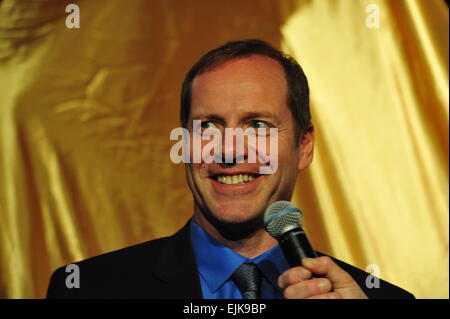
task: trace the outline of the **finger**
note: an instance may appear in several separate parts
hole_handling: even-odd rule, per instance
[[[284,291],[284,297],[287,299],[301,299],[323,294],[329,292],[332,288],[332,284],[328,279],[324,278],[316,278],[318,279],[313,279],[302,281],[298,283],[288,286]]]
[[[303,267],[311,271],[312,273],[317,274],[325,275],[333,284],[335,288],[349,284],[353,281],[352,277],[346,272],[339,267],[330,257],[326,256],[315,258],[303,258],[302,263]]]
[[[332,291],[334,292],[330,292],[317,295],[306,298],[307,299],[343,299],[342,295],[338,292]]]
[[[294,267],[286,271],[281,275],[280,275],[278,279],[278,283],[279,287],[283,289],[288,286],[310,278],[312,274],[310,271],[304,268],[299,266],[300,267]]]

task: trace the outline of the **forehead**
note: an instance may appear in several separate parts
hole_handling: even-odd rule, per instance
[[[287,108],[287,83],[283,68],[277,61],[267,57],[259,55],[253,55],[245,58],[239,58],[224,62],[197,76],[192,83],[191,102],[191,115],[194,116],[198,113],[221,110],[225,112],[254,111],[268,111],[279,112],[281,108]]]

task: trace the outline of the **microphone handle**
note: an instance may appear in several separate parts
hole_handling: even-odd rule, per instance
[[[289,231],[282,236],[279,240],[279,243],[286,258],[288,262],[291,267],[301,266],[301,260],[304,258],[316,258],[317,254],[316,253],[309,242],[305,233],[301,227]]]

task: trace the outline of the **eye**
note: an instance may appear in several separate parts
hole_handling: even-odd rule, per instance
[[[217,127],[214,123],[213,121],[202,121],[201,124],[201,128],[204,129],[212,128]]]
[[[267,122],[259,120],[253,120],[251,124],[252,127],[257,129],[262,128],[269,128],[270,126]]]

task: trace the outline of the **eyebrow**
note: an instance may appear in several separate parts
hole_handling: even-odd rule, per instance
[[[242,121],[244,122],[255,118],[268,118],[273,119],[278,121],[278,119],[274,113],[266,112],[252,111],[247,112],[243,113],[242,117]],[[202,113],[198,114],[194,115],[196,116],[192,116],[192,119],[199,119],[216,120],[223,121],[223,117],[222,116],[217,114],[218,113]]]

